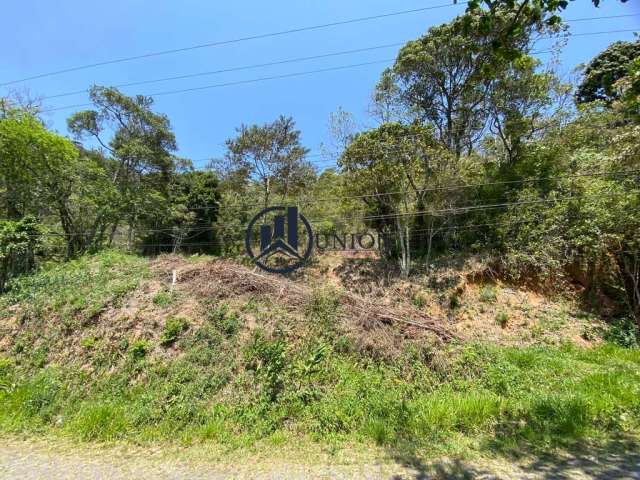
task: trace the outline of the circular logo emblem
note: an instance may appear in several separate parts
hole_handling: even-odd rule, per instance
[[[313,233],[310,224],[304,216],[298,212],[298,207],[287,207],[275,206],[266,208],[257,214],[250,222],[247,228],[245,242],[247,253],[259,268],[272,273],[289,273],[301,267],[307,261],[311,254],[313,246]],[[254,246],[254,229],[260,219],[264,220],[259,226],[259,243]]]

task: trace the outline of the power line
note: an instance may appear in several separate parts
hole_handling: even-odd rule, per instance
[[[341,51],[274,61],[215,70],[144,80],[137,81],[112,85],[116,88],[119,88],[156,83],[167,81],[179,80],[219,74],[252,69],[306,61],[365,52],[397,47],[405,45],[407,41],[394,43]],[[617,15],[597,17],[586,17],[582,18],[565,20],[565,23],[593,20],[600,20],[617,18],[638,16],[639,14],[627,14],[623,15]],[[41,100],[77,95],[87,93],[88,89],[83,89],[57,94],[49,95],[41,98]],[[549,51],[543,51],[539,52],[530,52],[531,54],[546,53]]]
[[[589,172],[578,174],[555,176],[541,177],[525,179],[500,181],[470,184],[451,185],[439,187],[431,187],[422,189],[418,189],[415,193],[422,193],[442,191],[448,191],[504,185],[514,185],[528,183],[542,182],[546,181],[586,177],[607,176],[620,177],[631,176],[639,174],[640,170],[627,170],[625,171],[595,172]],[[343,202],[346,200],[352,200],[399,195],[406,195],[408,191],[393,191],[391,192],[381,192],[369,194],[335,197],[315,198],[304,201],[293,199],[283,199],[282,202],[303,205],[331,202]],[[255,207],[263,207],[262,203],[236,205],[246,208]],[[226,205],[228,207],[232,207],[235,205]]]
[[[576,195],[571,194],[561,197],[545,199],[529,200],[491,204],[475,204],[456,206],[449,208],[433,210],[425,210],[414,212],[381,214],[364,216],[350,216],[338,218],[329,218],[329,217],[310,219],[310,223],[315,224],[325,221],[334,221],[338,220],[350,221],[385,220],[406,217],[413,217],[422,215],[433,216],[441,216],[445,214],[455,215],[515,206],[542,204],[603,196],[586,194]],[[227,224],[216,224],[210,227],[195,227],[186,229],[190,233],[204,233],[210,231],[218,231],[226,227],[237,227],[237,224],[225,223]],[[50,232],[42,233],[28,236],[36,237],[47,236],[57,237],[86,236],[94,231],[86,231],[84,232],[75,232],[71,234]],[[175,232],[177,227],[165,227],[167,228],[134,230],[136,235],[142,235],[154,233]],[[553,178],[571,178],[597,175],[593,173],[589,174],[580,174],[568,176],[542,178],[542,180]],[[522,181],[509,181],[505,182],[491,182],[483,184],[467,185],[463,187],[511,183],[517,183]],[[621,195],[625,193],[609,192],[612,196]],[[629,176],[640,171],[624,173]],[[224,207],[223,203],[215,206],[215,208]],[[539,179],[528,179],[523,181],[534,181]],[[250,213],[248,209],[241,213]],[[195,210],[199,208],[192,208],[188,210]],[[447,188],[458,188],[456,187],[443,187]],[[488,226],[486,224],[477,226]],[[617,174],[622,175],[622,171]],[[214,208],[210,205],[209,209]],[[316,203],[317,199],[312,201]]]
[[[214,75],[218,74],[279,65],[332,57],[377,50],[396,47],[404,45],[407,42],[399,42],[397,43],[387,44],[361,48],[308,56],[294,58],[263,63],[233,67],[210,71],[179,75],[147,80],[138,81],[113,85],[116,88],[120,88],[168,81],[186,79]],[[41,100],[77,95],[87,93],[88,89],[79,90],[46,96],[41,98]]]
[[[640,13],[633,13],[631,14],[624,14],[604,16],[592,17],[585,17],[570,19],[563,20],[563,23],[567,23],[587,21],[596,20],[603,20],[607,19],[624,18],[629,17],[640,16]]]
[[[478,211],[484,211],[515,206],[540,204],[558,202],[565,200],[569,200],[585,198],[590,198],[592,195],[569,195],[567,196],[549,199],[543,199],[512,202],[507,202],[495,204],[486,204],[462,206],[436,210],[424,210],[415,212],[397,213],[383,214],[360,217],[344,217],[340,219],[350,221],[386,220],[407,217],[414,217],[423,215],[428,216],[441,216],[445,214],[455,215]],[[308,220],[312,223],[317,223],[321,221],[334,220],[327,218],[325,219],[318,219]]]
[[[320,69],[292,73],[245,80],[208,85],[184,89],[165,91],[149,94],[147,96],[153,97],[177,94],[231,86],[255,83],[264,81],[282,79],[309,75],[326,72],[335,71],[390,62],[396,59],[380,60]],[[48,109],[41,110],[42,113],[68,109],[84,107],[94,105],[91,103],[83,103]]]
[[[335,67],[297,72],[286,74],[236,81],[175,90],[163,91],[145,95],[151,97],[170,95],[232,86],[262,82],[263,81],[276,80],[327,72],[391,62],[395,61],[395,57],[391,59],[379,60],[375,61],[344,65]],[[41,110],[41,113],[92,106],[92,103],[82,103]],[[611,33],[634,32],[634,29],[625,29],[623,30],[614,30],[594,32],[588,32],[576,34],[572,34],[572,36],[585,36]]]
[[[594,32],[574,33],[570,34],[571,37],[582,36],[598,35],[602,34],[621,33],[637,32],[639,30],[637,29],[622,29],[620,30],[613,30]]]
[[[179,48],[171,49],[115,59],[72,67],[31,76],[20,79],[8,81],[0,84],[0,86],[5,86],[30,80],[42,78],[91,68],[142,59],[219,46],[249,41],[286,35],[302,32],[322,29],[392,17],[413,14],[438,9],[456,7],[455,3],[447,3],[438,5],[407,10],[397,11],[376,15],[356,18],[328,23],[296,28],[262,34],[241,37],[234,39],[211,42]],[[463,5],[469,2],[463,1],[457,5]]]

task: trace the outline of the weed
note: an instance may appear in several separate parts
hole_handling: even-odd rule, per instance
[[[87,337],[82,340],[81,344],[84,348],[89,350],[93,349],[96,345],[98,340],[95,337],[91,336],[92,337]]]
[[[208,319],[223,333],[228,336],[233,336],[240,330],[240,319],[235,312],[230,312],[228,305],[224,304],[212,307],[208,314]]]
[[[4,391],[9,391],[11,387],[12,383],[13,373],[13,363],[10,359],[4,358],[0,358],[0,393]]]
[[[135,360],[140,360],[144,358],[150,350],[150,346],[148,342],[144,340],[139,340],[132,345],[130,349],[130,353],[131,357]]]
[[[509,320],[509,315],[505,312],[498,312],[495,317],[495,322],[502,328],[506,328],[508,324]]]
[[[124,436],[128,428],[125,412],[123,405],[112,402],[100,402],[96,404],[89,403],[82,406],[78,414],[70,427],[82,440],[89,441],[93,440],[108,441],[112,441]]]
[[[46,345],[41,345],[32,352],[29,358],[29,363],[37,369],[43,368],[46,365],[49,351],[49,347]]]
[[[330,289],[315,290],[305,311],[306,316],[317,330],[323,335],[331,337],[335,335],[337,327],[340,310],[340,300],[338,292]]]
[[[152,298],[152,302],[158,307],[165,308],[173,303],[174,297],[171,292],[162,291],[158,293]]]
[[[626,319],[621,319],[614,322],[605,333],[604,338],[611,342],[626,348],[640,348],[640,331],[637,324],[632,319],[624,318]]]
[[[166,323],[162,334],[160,340],[160,344],[165,347],[173,344],[177,340],[180,335],[188,329],[189,325],[188,321],[186,319],[179,317],[174,318],[169,318]]]
[[[451,310],[455,310],[461,307],[462,303],[460,296],[457,292],[454,292],[450,294],[449,299],[449,306]]]
[[[128,350],[129,346],[129,340],[126,338],[124,338],[119,341],[117,346],[119,351],[124,352],[125,352]]]
[[[424,308],[428,303],[428,297],[422,292],[418,292],[412,297],[412,301],[413,305],[420,309]]]
[[[69,334],[77,328],[72,319],[80,314],[85,318],[92,318],[104,310],[107,305],[115,303],[138,285],[140,280],[149,273],[144,259],[114,251],[106,251],[96,255],[87,255],[63,264],[56,265],[35,274],[17,278],[12,284],[12,288],[7,294],[0,296],[0,312],[9,305],[20,303],[28,304],[36,315],[41,316],[45,313],[54,312],[55,316],[67,322]],[[57,293],[52,296],[52,291]]]
[[[484,303],[492,304],[496,302],[497,298],[497,294],[495,286],[483,286],[480,291],[479,296],[479,300]]]
[[[265,392],[270,401],[275,401],[284,387],[284,371],[286,367],[286,345],[283,340],[279,339],[272,340],[266,339],[264,333],[258,329],[255,333],[245,353],[246,365],[248,369],[254,371],[257,376],[263,379],[265,386]]]

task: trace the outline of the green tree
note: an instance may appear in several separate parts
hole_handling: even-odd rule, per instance
[[[73,114],[68,120],[69,130],[79,139],[92,138],[100,145],[109,159],[111,183],[118,189],[119,197],[116,206],[117,213],[110,226],[109,242],[112,241],[119,225],[125,221],[129,227],[129,244],[133,239],[135,228],[141,216],[159,208],[167,194],[167,190],[176,161],[172,153],[177,149],[176,142],[169,120],[165,115],[154,113],[151,109],[154,99],[140,95],[129,97],[112,88],[94,86],[90,92],[90,97],[96,108]],[[109,132],[113,132],[109,140],[103,137]]]
[[[440,142],[459,160],[464,153],[469,153],[484,133],[489,115],[487,104],[492,98],[491,93],[496,90],[495,84],[508,78],[515,79],[513,72],[525,66],[514,65],[512,61],[503,59],[494,52],[492,44],[495,39],[495,31],[484,27],[477,15],[466,15],[455,19],[451,23],[433,27],[420,39],[408,42],[400,51],[392,71],[385,73],[377,88],[377,98],[390,96],[399,98],[405,105],[409,118],[418,118],[422,123],[432,126]],[[533,26],[511,40],[510,46],[519,51],[526,51]],[[495,17],[503,23],[508,21],[507,17]],[[389,80],[389,76],[395,77],[395,82]]]
[[[34,216],[27,216],[18,221],[6,221],[0,220],[0,294],[4,291],[8,280],[17,275],[31,271],[35,266],[35,257],[41,242],[41,228]]]
[[[559,14],[567,9],[572,0],[470,0],[467,4],[467,13],[476,15],[483,30],[494,30],[494,39],[491,46],[498,56],[505,59],[515,59],[524,53],[513,45],[513,39],[518,37],[524,31],[532,27],[539,28],[543,26],[554,28],[558,27],[563,21]],[[600,6],[601,0],[591,0],[595,7]],[[618,0],[623,4],[629,0]],[[506,23],[503,18],[507,18]]]
[[[189,252],[216,253],[220,250],[219,240],[215,230],[214,225],[218,218],[220,206],[220,195],[217,176],[212,172],[188,171],[175,174],[170,184],[166,200],[167,204],[166,208],[154,211],[162,214],[144,218],[144,223],[152,233],[143,237],[143,252],[156,254],[162,252],[184,250]]]
[[[69,140],[47,130],[37,118],[25,111],[15,111],[0,120],[0,187],[7,218],[17,220],[29,214],[41,216],[54,215],[58,220],[66,241],[67,257],[76,255],[99,243],[95,233],[100,230],[101,218],[107,218],[111,198],[106,180],[105,171],[95,157],[84,151],[80,153],[79,149]]]
[[[292,118],[281,116],[273,122],[263,125],[242,126],[238,128],[236,138],[226,140],[227,153],[220,167],[224,179],[239,188],[251,182],[255,182],[261,185],[263,206],[268,206],[273,194],[280,195],[283,199],[291,195],[298,193],[311,183],[316,176],[312,165],[305,158],[309,151],[300,144],[300,131],[295,129],[295,123]]]
[[[591,60],[585,69],[582,81],[576,92],[576,102],[581,103],[586,103],[598,100],[602,101],[609,105],[620,97],[620,93],[615,83],[628,75],[632,62],[640,58],[640,41],[630,42],[619,41],[612,44]]]
[[[567,114],[567,99],[570,95],[570,86],[562,84],[551,70],[539,71],[542,62],[526,54],[509,63],[508,67],[498,75],[492,85],[485,105],[488,116],[489,131],[501,147],[498,155],[504,167],[510,167],[522,157],[527,142],[537,138]]]
[[[339,164],[352,193],[361,197],[366,206],[366,225],[386,234],[388,243],[392,243],[397,253],[401,272],[405,277],[410,273],[412,245],[410,228],[418,223],[419,216],[426,217],[424,208],[434,208],[436,204],[433,191],[427,191],[426,187],[432,182],[442,181],[445,177],[444,173],[455,163],[435,139],[431,129],[415,125],[408,126],[397,123],[386,123],[375,129],[356,135],[340,159]]]

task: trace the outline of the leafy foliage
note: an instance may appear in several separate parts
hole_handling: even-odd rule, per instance
[[[576,92],[576,99],[578,103],[585,103],[599,100],[609,104],[621,97],[615,85],[619,80],[627,76],[632,62],[637,60],[640,56],[640,41],[626,42],[615,42],[591,60],[585,69],[583,79]]]
[[[0,292],[3,291],[8,280],[17,275],[30,272],[35,266],[35,256],[40,243],[40,226],[34,217],[27,216],[18,221],[0,221]]]

